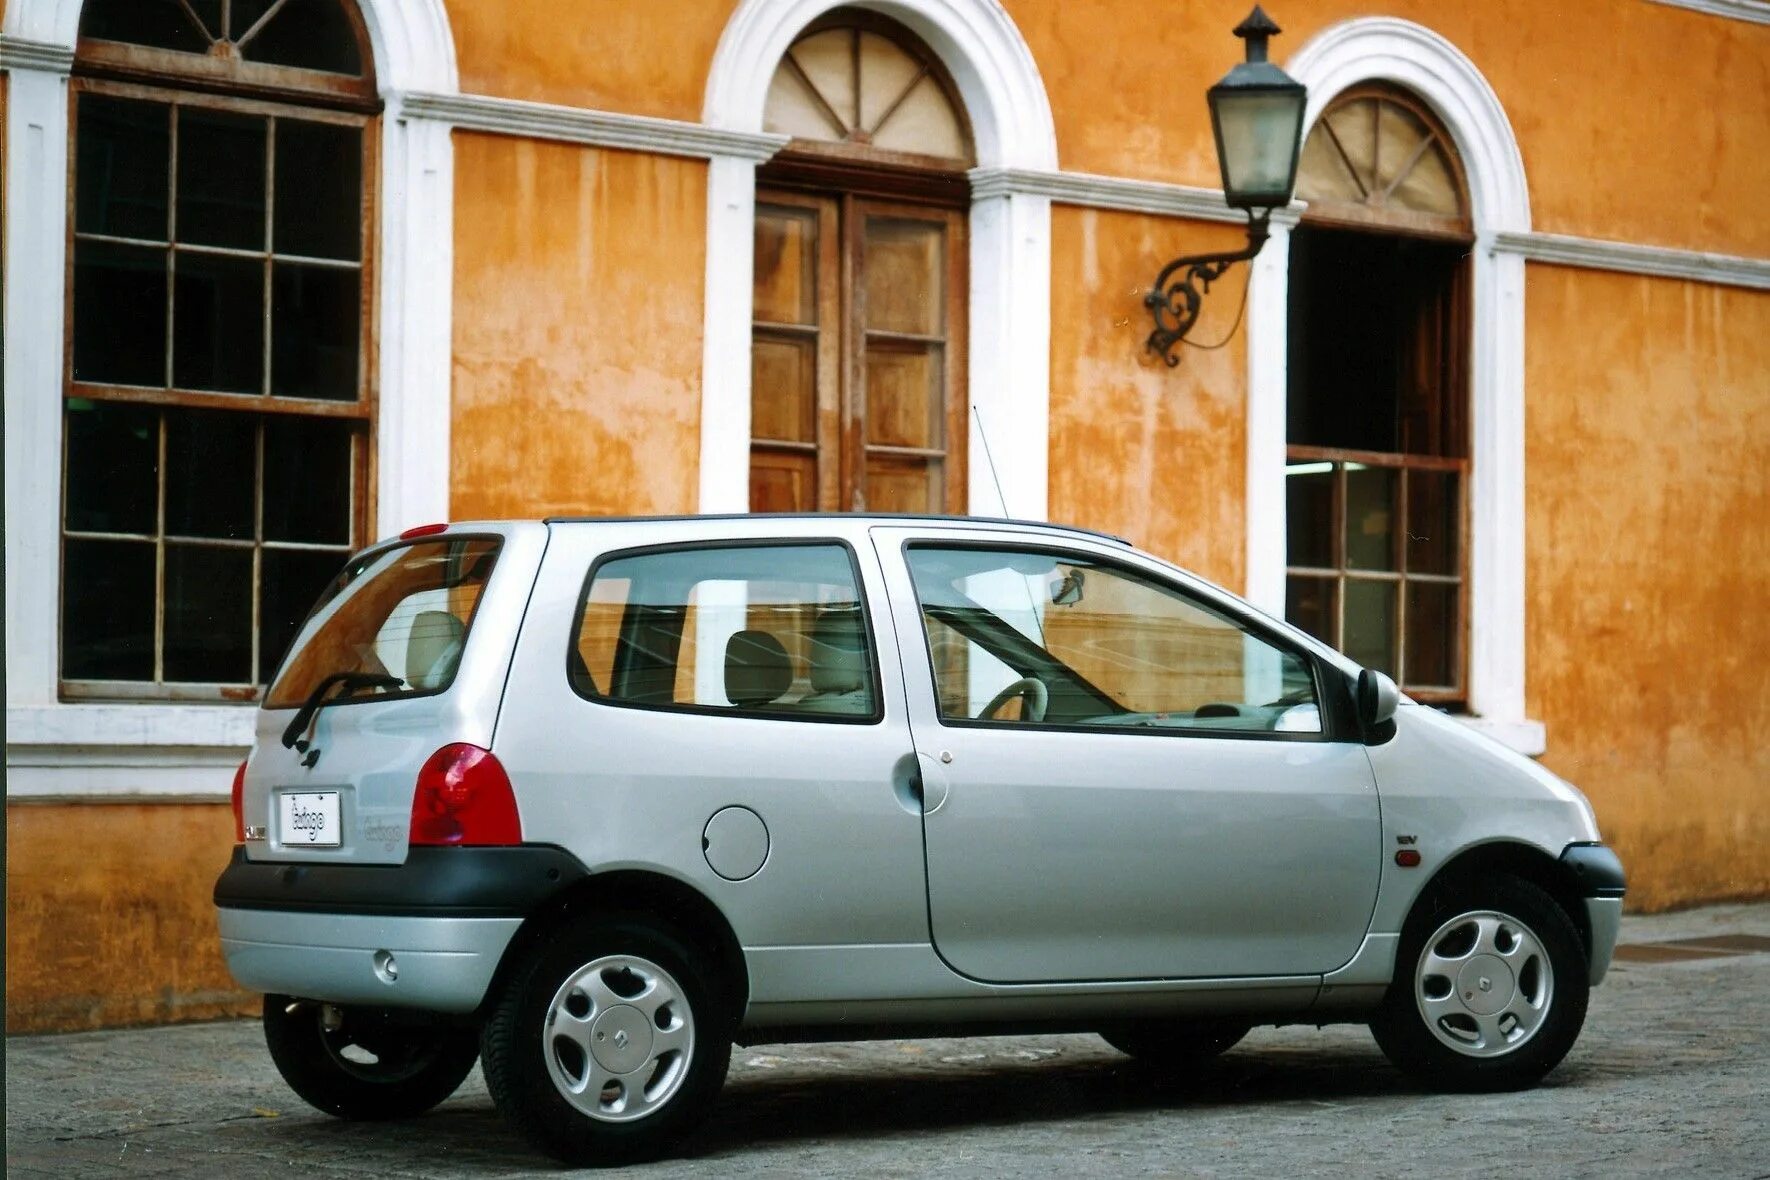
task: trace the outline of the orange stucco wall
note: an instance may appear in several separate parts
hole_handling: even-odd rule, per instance
[[[1112,531],[1233,588],[1241,588],[1245,569],[1246,403],[1246,346],[1241,330],[1228,346],[1214,351],[1186,348],[1177,370],[1142,351],[1151,322],[1142,302],[1144,287],[1154,276],[1153,261],[1181,253],[1234,248],[1239,229],[1133,214],[1057,206],[1052,215],[1052,329],[1049,485],[1049,517]],[[1242,266],[1214,289],[1193,335],[1206,344],[1221,339],[1233,326],[1248,273]]]
[[[1528,270],[1527,477],[1528,711],[1547,724],[1547,764],[1585,789],[1629,869],[1632,907],[1652,909],[1698,900],[1770,894],[1770,814],[1763,805],[1770,774],[1770,618],[1763,609],[1770,572],[1770,408],[1763,391],[1770,364],[1770,294],[1536,265]]]
[[[456,134],[456,216],[451,511],[456,519],[577,513],[667,513],[694,511],[697,499],[707,166],[697,161],[460,133]]]
[[[8,1033],[211,1018],[255,1011],[257,998],[237,989],[222,962],[210,890],[229,857],[233,841],[232,817],[224,799],[220,804],[14,804],[7,807],[6,1025]]]

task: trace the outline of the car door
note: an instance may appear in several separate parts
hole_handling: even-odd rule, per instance
[[[1377,794],[1365,748],[1333,728],[1334,709],[1324,708],[1322,672],[1303,648],[1131,550],[1089,540],[880,527],[873,532],[899,634],[912,732],[925,782],[923,822],[931,935],[946,963],[967,976],[994,982],[1295,975],[1331,971],[1351,959],[1366,932],[1377,889],[1380,842]]]

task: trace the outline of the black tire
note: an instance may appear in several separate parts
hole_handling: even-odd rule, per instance
[[[507,1120],[533,1144],[564,1163],[604,1167],[650,1159],[677,1145],[705,1117],[723,1084],[730,1058],[732,1024],[707,956],[675,930],[649,917],[613,915],[583,918],[553,933],[517,964],[502,989],[481,1034],[482,1063],[490,1094]],[[638,1006],[661,992],[669,997],[649,1016]],[[584,1041],[609,1046],[588,1051],[566,1032],[569,1028]],[[574,1100],[565,1089],[575,1081],[582,1091]],[[602,1002],[590,998],[598,983],[604,988]],[[626,1107],[656,1102],[650,1110],[630,1111]]]
[[[1505,1091],[1531,1087],[1565,1058],[1583,1026],[1589,998],[1588,959],[1579,934],[1566,912],[1540,887],[1510,875],[1436,883],[1416,905],[1403,929],[1395,976],[1371,1029],[1382,1051],[1395,1064],[1428,1088],[1457,1092]],[[1486,953],[1476,941],[1485,915],[1499,918],[1493,938],[1500,947],[1512,946],[1502,957]],[[1484,1032],[1459,996],[1484,1009],[1505,1006],[1497,1014],[1483,1010],[1477,1015],[1500,1022],[1498,1028]],[[1423,960],[1429,949],[1440,955],[1430,966],[1463,963],[1457,971],[1434,972]],[[1516,1005],[1532,1023],[1507,1014]],[[1427,1016],[1427,1004],[1436,1005],[1435,1018]]]
[[[1151,1068],[1167,1071],[1177,1071],[1202,1064],[1216,1058],[1242,1040],[1252,1028],[1249,1023],[1232,1020],[1193,1020],[1189,1021],[1153,1021],[1137,1022],[1102,1030],[1100,1034],[1110,1045]]]
[[[406,1023],[371,1009],[332,1009],[340,1018],[335,1029],[327,1029],[324,1004],[273,994],[264,996],[263,1025],[269,1053],[283,1079],[298,1096],[320,1111],[343,1119],[373,1121],[415,1117],[451,1096],[471,1070],[479,1054],[476,1030]]]

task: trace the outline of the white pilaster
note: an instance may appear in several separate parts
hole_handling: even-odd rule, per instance
[[[1271,224],[1269,239],[1252,263],[1248,301],[1247,483],[1246,488],[1247,537],[1245,598],[1268,612],[1282,618],[1285,604],[1286,507],[1284,479],[1288,369],[1288,262],[1291,219]]]
[[[968,443],[968,512],[977,515],[1001,515],[1024,519],[1045,519],[1048,513],[1051,240],[1050,198],[1021,192],[974,201],[970,219],[970,256],[969,395],[973,406]]]
[[[717,156],[709,160],[708,203],[699,488],[699,511],[706,513],[749,511],[749,444],[751,424],[751,329],[753,298],[753,253],[756,161],[748,158]]]

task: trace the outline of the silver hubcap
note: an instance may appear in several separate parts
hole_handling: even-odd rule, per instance
[[[1443,1043],[1463,1055],[1492,1058],[1518,1049],[1540,1029],[1553,999],[1553,970],[1541,941],[1529,927],[1513,917],[1492,910],[1463,914],[1443,924],[1427,941],[1414,977],[1417,1006],[1430,1031]]]
[[[693,1016],[680,984],[657,964],[636,956],[616,955],[600,958],[579,969],[562,984],[549,1006],[544,1034],[546,1063],[552,1081],[568,1102],[592,1118],[612,1122],[632,1121],[653,1113],[673,1097],[684,1080],[694,1047]]]

